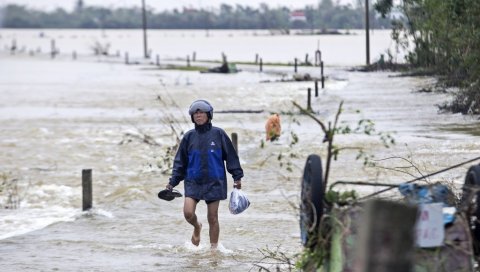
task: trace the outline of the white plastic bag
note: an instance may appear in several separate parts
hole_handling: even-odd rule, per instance
[[[238,214],[244,211],[249,207],[250,203],[250,202],[245,194],[240,190],[236,188],[234,188],[231,193],[230,197],[229,208],[231,214]]]

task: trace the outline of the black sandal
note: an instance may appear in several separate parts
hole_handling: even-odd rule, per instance
[[[168,201],[170,201],[176,198],[177,197],[182,197],[183,195],[177,190],[171,189],[173,190],[165,189],[163,190],[162,190],[158,193],[158,197],[161,199]]]

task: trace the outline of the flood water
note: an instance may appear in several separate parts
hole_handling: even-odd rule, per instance
[[[256,271],[262,266],[275,270],[271,259],[264,259],[266,252],[282,252],[293,261],[301,249],[297,208],[300,194],[300,181],[306,157],[314,152],[325,159],[326,149],[320,127],[309,117],[296,114],[292,101],[306,106],[308,88],[314,88],[313,82],[277,82],[293,75],[293,67],[266,67],[261,74],[255,66],[240,65],[241,73],[226,75],[159,69],[152,65],[124,65],[120,57],[92,57],[88,45],[101,31],[44,30],[40,38],[38,30],[1,30],[0,75],[0,166],[1,182],[17,183],[17,188],[3,188],[0,199],[3,206],[17,205],[16,209],[0,209],[0,263],[4,271]],[[379,163],[388,168],[405,166],[405,158],[414,163],[424,175],[478,156],[480,148],[479,123],[476,117],[438,113],[437,104],[450,100],[449,94],[420,93],[415,91],[434,81],[430,78],[399,77],[390,72],[364,73],[348,71],[348,66],[364,64],[364,38],[360,35],[338,36],[271,36],[245,31],[210,31],[207,38],[204,31],[158,31],[151,34],[151,47],[166,61],[195,52],[200,60],[218,60],[223,51],[231,60],[252,61],[256,52],[272,61],[289,62],[317,49],[318,39],[325,58],[327,80],[318,97],[312,97],[312,107],[318,118],[326,122],[334,120],[339,103],[345,101],[339,124],[353,127],[362,119],[371,119],[377,132],[390,133],[397,143],[388,149],[383,147],[379,137],[362,134],[337,135],[335,142],[340,146],[347,147],[333,164],[330,181],[341,180],[379,181],[396,183],[412,179],[409,175],[380,168],[364,167],[362,160],[355,160],[359,148],[378,159],[392,158]],[[159,200],[156,195],[168,182],[168,148],[176,143],[176,135],[193,127],[186,112],[189,105],[196,98],[208,99],[215,109],[213,124],[239,136],[239,154],[245,174],[242,185],[252,204],[247,211],[239,215],[229,214],[227,200],[220,203],[220,249],[212,252],[209,248],[206,206],[203,202],[198,205],[197,214],[203,225],[201,245],[195,248],[189,241],[193,230],[182,217],[183,198],[168,202]],[[141,31],[105,31],[105,40],[111,39],[112,51],[128,52],[135,58],[142,56]],[[281,112],[283,134],[278,142],[262,144],[265,120],[271,112]],[[93,169],[93,211],[82,212],[81,169]],[[432,181],[446,181],[461,187],[468,164],[429,179]],[[378,41],[372,55],[372,60],[392,45],[387,32],[375,32]],[[44,36],[54,37],[62,55],[52,60],[48,55],[50,40]],[[5,50],[13,38],[26,52],[12,55]],[[318,68],[301,67],[299,72],[318,75]],[[153,137],[156,145],[143,142],[144,134]],[[232,110],[264,111],[260,113],[227,113]],[[7,190],[15,190],[17,198],[9,201]],[[356,189],[363,194],[376,189],[361,187]],[[79,58],[72,60],[71,51],[77,51]],[[177,188],[183,192],[183,183]],[[299,143],[293,144],[296,135]]]

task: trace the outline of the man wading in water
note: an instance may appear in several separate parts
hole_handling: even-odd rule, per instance
[[[241,189],[241,180],[243,173],[236,150],[228,136],[222,129],[212,126],[213,108],[210,103],[205,100],[195,100],[189,108],[189,114],[193,123],[195,124],[195,128],[187,132],[182,139],[174,160],[172,175],[166,188],[171,190],[183,180],[185,189],[184,216],[187,222],[194,226],[194,230],[191,240],[194,245],[199,246],[202,225],[197,219],[195,212],[197,204],[200,200],[205,200],[207,207],[207,214],[211,247],[216,250],[218,242],[220,229],[218,219],[218,209],[220,201],[227,199],[227,184],[226,169],[232,175],[234,182],[234,188]]]

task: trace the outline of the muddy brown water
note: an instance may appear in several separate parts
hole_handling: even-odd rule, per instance
[[[223,75],[149,69],[104,61],[81,60],[75,62],[65,57],[53,61],[46,57],[2,54],[0,65],[0,125],[1,172],[9,182],[16,178],[20,200],[18,209],[0,209],[0,262],[4,271],[213,271],[245,271],[258,269],[258,265],[272,267],[261,252],[280,251],[293,259],[301,250],[297,209],[303,165],[308,154],[317,153],[324,159],[326,152],[320,127],[308,117],[289,113],[295,111],[291,101],[306,105],[306,88],[313,88],[312,82],[273,82],[283,77],[277,73],[259,73],[249,66],[239,74]],[[364,73],[350,72],[341,67],[330,67],[325,89],[312,99],[312,106],[319,119],[333,121],[339,102],[344,100],[344,110],[340,117],[340,125],[355,127],[359,120],[371,119],[377,132],[390,133],[397,144],[385,149],[378,137],[361,134],[338,135],[335,141],[339,146],[348,147],[333,164],[330,180],[353,180],[395,182],[410,180],[411,176],[379,168],[364,167],[363,161],[355,159],[359,146],[376,159],[392,158],[378,163],[387,168],[405,166],[404,161],[393,157],[408,158],[425,174],[479,155],[480,144],[477,133],[479,123],[475,117],[438,113],[435,105],[449,99],[448,95],[419,93],[415,91],[433,80],[428,78],[391,77],[391,73]],[[187,113],[188,104],[197,97],[209,100],[217,111],[241,110],[264,111],[260,113],[214,113],[214,125],[224,128],[229,135],[234,132],[239,135],[239,153],[245,173],[243,188],[253,203],[245,213],[231,216],[225,200],[220,205],[221,243],[219,251],[211,252],[209,248],[205,205],[199,204],[198,215],[203,224],[201,247],[193,247],[189,242],[192,229],[183,219],[181,198],[170,202],[161,201],[155,196],[167,183],[168,175],[163,173],[166,148],[175,144],[176,138],[168,121],[172,121],[177,132],[191,128]],[[94,210],[85,213],[81,211],[81,169],[92,169],[94,185]],[[264,137],[264,123],[270,112],[281,112],[283,131],[279,142],[261,144]],[[460,187],[468,165],[434,177],[430,181],[446,181]],[[145,144],[139,136],[150,135],[159,145]],[[373,192],[375,188],[361,187],[356,189],[362,194]],[[290,76],[289,68],[271,68]],[[299,142],[292,145],[296,136]]]

